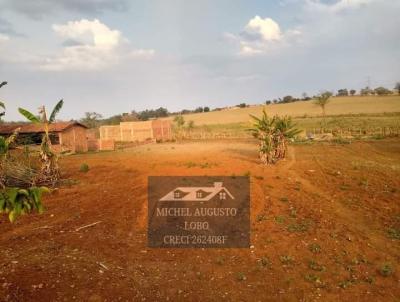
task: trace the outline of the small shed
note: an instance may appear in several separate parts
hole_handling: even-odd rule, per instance
[[[49,129],[50,137],[52,145],[55,151],[60,152],[66,151],[75,152],[88,152],[87,135],[87,127],[79,122],[73,121],[68,122],[59,122],[50,124]],[[7,136],[12,134],[15,130],[19,128],[18,142],[21,144],[40,144],[44,129],[42,124],[4,124],[0,126],[0,135],[4,135]]]

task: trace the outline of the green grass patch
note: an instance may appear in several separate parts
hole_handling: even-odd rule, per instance
[[[400,240],[400,229],[398,228],[390,228],[387,230],[387,234],[389,238],[393,239]]]
[[[308,248],[311,252],[316,253],[320,253],[322,249],[321,249],[320,245],[316,243],[313,243],[309,245]]]
[[[390,263],[386,263],[384,264],[379,268],[379,272],[382,276],[386,277],[390,276],[394,273],[394,269],[392,265]]]

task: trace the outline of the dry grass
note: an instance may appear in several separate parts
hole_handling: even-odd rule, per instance
[[[327,115],[367,114],[378,114],[396,112],[400,112],[400,96],[394,95],[392,96],[368,96],[362,97],[358,96],[352,97],[333,97],[330,102],[326,107],[326,111]],[[205,113],[189,114],[184,116],[186,121],[193,120],[196,125],[224,124],[241,123],[247,123],[250,119],[249,114],[257,115],[261,115],[264,106],[260,105],[246,108],[238,108],[220,111],[209,112]],[[267,112],[271,115],[277,114],[280,115],[290,115],[294,117],[315,117],[321,115],[321,109],[314,105],[312,101],[305,101],[286,104],[275,104],[267,106]]]

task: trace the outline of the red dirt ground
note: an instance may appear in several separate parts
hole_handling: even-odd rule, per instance
[[[272,167],[259,165],[257,158],[257,146],[251,141],[194,142],[178,144],[158,144],[111,152],[68,156],[61,160],[63,170],[70,181],[45,198],[46,212],[41,215],[29,215],[22,217],[14,224],[9,223],[4,215],[0,219],[0,300],[6,301],[274,301],[399,301],[400,293],[400,241],[387,233],[389,229],[400,231],[400,140],[382,140],[370,142],[358,142],[347,145],[316,144],[291,146],[288,159]],[[251,229],[252,247],[248,249],[151,249],[146,247],[147,201],[147,175],[244,175],[251,174]],[[91,170],[86,173],[79,172],[79,165],[87,162]],[[387,276],[380,270],[386,263],[393,272]],[[96,225],[79,230],[77,228],[99,221]]]

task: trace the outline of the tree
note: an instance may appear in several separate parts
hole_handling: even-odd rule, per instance
[[[374,89],[374,91],[376,94],[381,96],[382,95],[387,95],[392,94],[392,91],[386,88],[381,86],[382,87],[378,87]]]
[[[339,89],[337,95],[338,96],[348,96],[348,94],[349,94],[347,89],[346,88],[344,89]]]
[[[328,91],[324,91],[318,95],[314,101],[314,104],[320,107],[321,108],[324,119],[325,119],[325,108],[327,104],[328,104],[330,100],[329,100],[332,95],[332,93]]]
[[[210,108],[208,107],[204,107],[204,112],[209,112],[210,110]]]
[[[195,109],[194,112],[196,113],[200,113],[204,111],[203,107],[199,107]]]
[[[183,116],[181,115],[177,115],[173,120],[174,123],[173,128],[174,135],[177,140],[178,140],[184,137],[184,129],[185,121]]]
[[[127,122],[138,121],[138,113],[135,111],[133,110],[129,113],[123,113],[121,117],[121,122]]]
[[[269,101],[268,99],[265,103],[266,105],[270,105],[271,103],[270,99]]]
[[[178,115],[176,116],[175,116],[174,120],[173,120],[176,125],[176,126],[180,128],[184,126],[185,122],[184,117],[182,115]]]
[[[237,107],[242,108],[246,108],[247,106],[247,104],[245,103],[241,103],[236,106]]]
[[[61,109],[63,105],[63,100],[61,99],[55,106],[52,111],[48,119],[45,106],[41,106],[39,109],[39,117],[34,115],[30,112],[22,108],[18,109],[21,114],[32,123],[41,125],[43,127],[44,131],[42,138],[40,153],[40,157],[42,164],[41,168],[41,172],[39,176],[41,182],[48,183],[53,185],[59,180],[60,176],[60,172],[58,164],[58,157],[56,153],[52,150],[50,137],[49,132],[49,125],[55,122],[56,116]]]
[[[187,124],[187,129],[190,131],[194,129],[195,125],[194,121],[193,120],[189,120]]]
[[[400,82],[397,82],[395,85],[395,89],[396,89],[399,95],[400,95]]]
[[[353,96],[355,95],[356,91],[357,90],[351,89],[350,91],[350,95]]]
[[[282,100],[282,103],[290,103],[294,101],[294,98],[292,96],[288,95],[286,96],[284,96]]]
[[[94,112],[85,112],[85,117],[80,120],[81,124],[82,123],[89,128],[97,128],[99,125],[99,121],[102,117],[102,115],[98,113]]]
[[[367,87],[361,89],[360,91],[360,95],[361,95],[363,96],[372,94],[372,90],[367,86]]]
[[[267,164],[274,164],[280,159],[286,158],[288,140],[294,137],[302,131],[295,128],[291,118],[287,116],[283,117],[276,116],[269,118],[264,108],[263,114],[260,118],[250,115],[254,121],[252,128],[248,129],[252,132],[253,136],[259,140],[259,156],[262,163]]]

